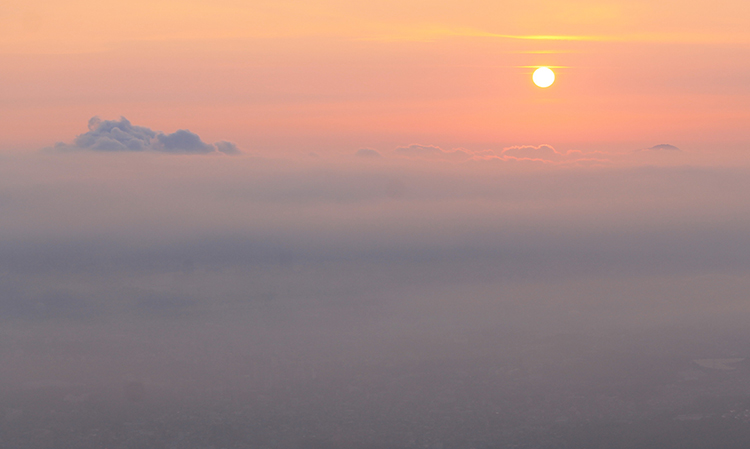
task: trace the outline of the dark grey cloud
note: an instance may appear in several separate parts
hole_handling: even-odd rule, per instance
[[[55,145],[55,149],[62,150],[88,150],[102,152],[136,152],[151,151],[174,154],[207,154],[217,152],[230,155],[241,153],[233,142],[223,141],[212,144],[203,142],[199,136],[191,131],[182,129],[170,134],[155,131],[145,127],[132,125],[130,121],[123,117],[118,120],[102,120],[98,117],[93,117],[88,124],[89,131],[76,137],[72,144],[59,143]]]

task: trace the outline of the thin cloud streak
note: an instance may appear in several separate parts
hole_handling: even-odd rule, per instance
[[[410,29],[402,34],[397,33],[379,36],[360,37],[356,40],[375,41],[419,41],[428,42],[440,39],[454,37],[481,37],[511,40],[532,41],[591,42],[632,43],[660,43],[683,44],[741,44],[750,42],[750,35],[744,34],[704,33],[644,33],[601,35],[536,35],[510,34],[496,33],[474,29],[459,29],[436,26],[416,30]]]

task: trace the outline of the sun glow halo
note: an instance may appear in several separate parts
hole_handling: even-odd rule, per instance
[[[546,67],[540,67],[535,70],[532,77],[533,81],[537,86],[542,88],[546,88],[550,86],[554,83],[555,79],[555,74],[550,68]]]

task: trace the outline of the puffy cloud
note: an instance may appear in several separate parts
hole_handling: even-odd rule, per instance
[[[123,117],[118,121],[110,120],[103,121],[98,117],[93,117],[88,124],[89,132],[78,136],[74,141],[72,146],[83,149],[89,149],[99,151],[141,151],[145,150],[150,146],[152,139],[156,136],[155,132],[148,128],[137,126],[133,126],[128,120]]]
[[[356,157],[369,158],[380,158],[381,154],[377,151],[372,149],[367,148],[363,148],[356,151],[355,154]]]
[[[214,146],[203,142],[198,135],[186,130],[181,129],[171,134],[161,134],[157,135],[158,144],[157,149],[165,152],[174,153],[180,153],[203,154],[215,151]]]
[[[93,117],[88,124],[89,131],[76,137],[72,144],[59,143],[55,145],[55,149],[62,150],[89,150],[103,152],[129,152],[152,151],[175,154],[205,154],[217,152],[225,154],[239,154],[240,152],[234,142],[222,141],[212,144],[204,143],[198,135],[187,130],[182,129],[170,134],[154,131],[146,127],[132,125],[130,121],[123,117],[118,120],[102,120],[98,117]]]

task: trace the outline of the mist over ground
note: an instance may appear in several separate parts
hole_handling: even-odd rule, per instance
[[[521,161],[475,160],[460,162],[351,157],[278,160],[250,156],[62,153],[5,156],[0,159],[0,387],[3,396],[0,435],[6,448],[129,448],[133,447],[228,448],[407,448],[602,447],[704,447],[726,437],[717,447],[745,447],[750,438],[748,292],[750,288],[750,175],[749,169],[682,165],[624,165],[563,166]]]

